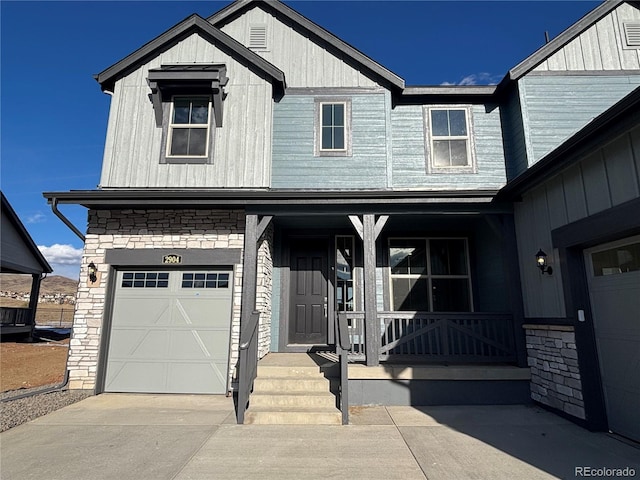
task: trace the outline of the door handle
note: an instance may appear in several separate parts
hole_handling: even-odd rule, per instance
[[[328,317],[328,298],[326,297],[324,297],[324,316],[327,317]]]

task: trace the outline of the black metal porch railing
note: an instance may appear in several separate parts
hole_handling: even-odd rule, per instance
[[[255,310],[249,317],[249,322],[242,330],[240,340],[239,350],[238,373],[237,415],[237,424],[243,424],[245,413],[248,407],[249,399],[257,373],[258,355],[258,328],[260,312]]]
[[[427,313],[405,312],[378,312],[380,331],[379,361],[386,361],[395,358],[419,356],[423,359],[438,361],[477,362],[516,362],[515,340],[512,314],[506,313]],[[351,345],[349,359],[354,361],[365,360],[365,325],[363,312],[347,312]]]
[[[33,324],[33,313],[31,309],[27,308],[5,307],[0,307],[0,324],[3,326],[28,326]]]
[[[348,425],[349,421],[348,378],[348,355],[351,346],[347,315],[344,311],[337,315],[335,328],[336,348],[336,353],[339,359],[340,371],[339,403],[342,416],[342,425]]]

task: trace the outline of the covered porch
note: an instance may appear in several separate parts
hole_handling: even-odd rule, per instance
[[[340,372],[337,391],[341,402],[351,394],[351,404],[392,404],[396,401],[462,404],[467,403],[523,403],[529,399],[519,274],[511,205],[493,204],[489,199],[430,199],[365,202],[321,201],[312,198],[293,204],[247,208],[243,288],[243,306],[238,377],[239,405],[248,401],[260,356],[289,353],[320,353],[335,361],[335,370]],[[272,301],[268,314],[255,300],[256,285],[264,284],[255,265],[258,250],[267,231],[272,253]],[[269,314],[269,352],[252,353],[261,320]],[[450,401],[456,395],[465,401]],[[256,306],[250,313],[246,306]]]
[[[36,245],[7,199],[0,191],[2,216],[1,220],[0,275],[8,274],[31,275],[31,284],[29,302],[27,307],[0,306],[0,335],[21,335],[31,338],[35,325],[35,317],[42,278],[53,270]]]

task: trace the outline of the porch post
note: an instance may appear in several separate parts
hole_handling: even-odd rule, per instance
[[[525,333],[522,328],[524,321],[523,295],[522,291],[519,264],[516,235],[513,215],[502,215],[502,250],[505,256],[504,269],[508,284],[510,303],[513,319],[517,365],[520,367],[527,367],[527,357],[525,337]]]
[[[36,314],[41,283],[42,278],[42,274],[32,274],[32,283],[30,293],[30,299],[28,307],[30,309],[30,313],[31,329],[29,335],[29,340],[33,339],[32,338],[36,322]]]
[[[380,330],[377,317],[376,283],[375,218],[373,214],[365,214],[363,217],[363,239],[364,261],[364,289],[365,323],[366,349],[366,366],[379,366]]]
[[[264,216],[258,223],[258,215],[252,214],[246,214],[243,260],[242,294],[240,330],[247,324],[256,304],[257,270],[258,243],[273,217],[271,216]]]

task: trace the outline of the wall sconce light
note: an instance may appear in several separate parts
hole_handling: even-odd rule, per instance
[[[548,273],[547,274],[551,275],[553,271],[552,267],[548,266],[547,263],[547,256],[545,252],[540,249],[539,250],[536,255],[536,261],[538,268],[540,268],[542,274]]]
[[[97,269],[96,265],[92,262],[88,265],[88,276],[91,283],[95,283],[97,280]]]

